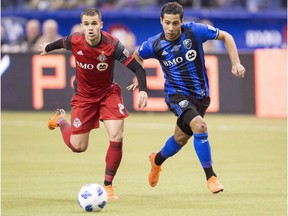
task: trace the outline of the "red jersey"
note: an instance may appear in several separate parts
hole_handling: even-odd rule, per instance
[[[64,37],[62,41],[64,48],[68,50],[71,50],[75,58],[76,64],[76,78],[74,82],[74,94],[83,97],[92,97],[97,98],[103,96],[109,88],[113,82],[114,61],[116,60],[127,66],[133,58],[129,52],[119,40],[106,32],[102,31],[101,34],[101,40],[98,44],[94,46],[90,46],[85,40],[84,34],[77,33]]]

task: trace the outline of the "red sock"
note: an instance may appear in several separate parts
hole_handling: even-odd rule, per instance
[[[105,181],[113,183],[112,182],[114,177],[117,171],[121,161],[122,157],[122,142],[123,141],[119,142],[110,141],[108,149],[106,155],[106,160],[105,177]]]
[[[62,139],[63,137],[64,142],[68,148],[69,147],[73,152],[80,152],[70,143],[71,131],[71,127],[69,123],[64,119],[65,120],[62,120],[59,124],[60,129],[62,134]]]

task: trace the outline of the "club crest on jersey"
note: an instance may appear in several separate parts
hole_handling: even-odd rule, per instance
[[[187,107],[188,103],[188,101],[186,100],[181,100],[183,101],[179,102],[179,106],[183,108],[186,107]]]
[[[97,57],[98,60],[102,62],[108,59],[107,58],[103,53],[101,54]]]
[[[73,126],[77,128],[79,128],[82,124],[82,123],[79,118],[75,118],[73,122]]]
[[[192,47],[192,43],[191,39],[185,39],[183,42],[183,44],[186,49],[190,49]]]

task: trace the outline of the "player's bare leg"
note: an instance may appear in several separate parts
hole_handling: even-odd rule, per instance
[[[74,152],[83,152],[87,149],[88,145],[89,136],[89,132],[84,134],[75,135],[71,135],[71,125],[66,120],[66,115],[64,109],[57,109],[54,114],[52,118],[49,119],[48,123],[48,127],[50,130],[54,130],[55,128],[60,127],[61,132],[63,140],[67,147],[68,147]]]
[[[86,132],[88,133],[78,134],[74,134],[70,136],[70,142],[73,147],[78,151],[76,152],[83,152],[87,150],[89,142],[89,138],[90,132]],[[61,128],[61,125],[60,126]]]

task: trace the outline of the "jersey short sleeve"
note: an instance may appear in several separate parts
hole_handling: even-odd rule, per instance
[[[141,58],[146,59],[150,58],[154,58],[156,57],[154,52],[153,45],[154,41],[158,38],[159,38],[159,35],[157,35],[155,36],[150,38],[146,41],[142,43],[142,44],[138,50],[138,52]]]
[[[191,28],[198,40],[200,40],[202,43],[208,40],[213,40],[217,39],[219,33],[219,29],[207,24],[205,24],[192,22],[190,23],[186,23],[182,25],[185,26],[189,28]]]

